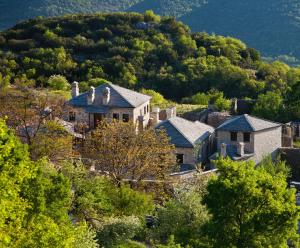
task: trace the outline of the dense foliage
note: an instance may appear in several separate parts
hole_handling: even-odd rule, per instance
[[[295,237],[297,230],[298,210],[295,204],[295,194],[294,190],[286,190],[286,175],[285,170],[274,173],[274,169],[270,172],[266,169],[277,165],[265,166],[263,165],[259,168],[255,168],[254,162],[235,162],[229,160],[220,160],[216,163],[218,170],[219,176],[209,181],[207,188],[207,192],[203,200],[212,216],[207,226],[208,235],[213,243],[213,247],[234,247],[238,248],[255,247],[287,247],[287,240]]]
[[[46,19],[39,18],[21,23],[14,27],[0,34],[0,65],[1,85],[4,86],[17,80],[34,80],[37,86],[47,86],[60,89],[65,88],[63,76],[70,82],[74,80],[80,81],[81,90],[86,90],[89,85],[98,85],[105,79],[129,88],[138,89],[151,89],[161,93],[164,97],[178,101],[185,97],[189,97],[199,92],[207,92],[213,88],[224,92],[225,97],[250,97],[255,98],[261,93],[268,91],[277,91],[281,94],[287,93],[292,85],[299,80],[300,70],[278,62],[269,64],[262,61],[258,52],[250,48],[237,39],[199,33],[191,33],[187,26],[170,18],[161,18],[148,11],[143,15],[134,13],[128,13],[81,15],[76,15]]]
[[[222,35],[238,37],[252,46],[262,51],[264,55],[274,57],[292,64],[299,64],[299,44],[297,43],[300,23],[299,22],[300,11],[298,0],[290,0],[286,1],[278,0],[266,1],[262,2],[258,0],[252,1],[200,0],[158,0],[154,1],[150,0],[111,0],[107,1],[101,0],[48,0],[34,1],[0,0],[0,29],[11,27],[19,21],[38,16],[55,16],[74,13],[93,13],[96,11],[106,12],[123,11],[132,11],[143,12],[150,9],[156,13],[165,16],[173,16],[187,24],[195,31],[205,31]]]
[[[173,190],[158,201],[154,201],[155,187],[150,194],[146,184],[139,188],[121,181],[116,185],[109,172],[106,177],[87,169],[89,163],[68,159],[56,162],[55,166],[44,158],[35,162],[30,159],[28,149],[15,136],[12,130],[8,129],[3,120],[0,120],[0,208],[0,247],[61,247],[70,248],[125,247],[145,248],[146,244],[156,248],[205,247],[285,247],[288,239],[292,242],[297,241],[297,233],[298,209],[296,205],[294,191],[287,188],[286,178],[288,171],[284,163],[278,161],[274,164],[271,159],[267,159],[256,169],[253,163],[235,162],[228,160],[217,160],[216,164],[219,170],[218,176],[199,175],[186,182],[173,183]],[[152,221],[147,223],[145,216],[152,216]]]
[[[77,243],[77,235],[86,235],[90,232],[85,226],[73,226],[68,215],[68,210],[70,209],[72,198],[71,186],[69,180],[63,174],[58,172],[49,164],[42,160],[37,162],[30,161],[26,145],[25,147],[15,136],[12,130],[8,129],[3,120],[0,120],[0,166],[1,170],[0,177],[1,192],[0,201],[1,212],[0,217],[0,243],[1,247],[74,247],[74,243]],[[78,239],[82,245],[76,247],[95,247],[94,235],[90,233],[85,241]],[[85,246],[88,242],[90,246]]]

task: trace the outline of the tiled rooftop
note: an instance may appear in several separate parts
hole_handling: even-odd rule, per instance
[[[234,117],[226,121],[216,129],[219,130],[232,131],[253,132],[260,131],[264,130],[281,126],[283,124],[273,122],[255,117],[245,114],[246,115],[242,115]]]
[[[173,117],[169,119],[160,123],[156,126],[156,130],[161,128],[164,129],[171,140],[171,143],[178,147],[193,148],[197,143],[202,141],[208,137],[208,136],[214,132],[214,128],[203,123],[198,122],[192,122],[187,120],[180,117]]]
[[[93,106],[97,108],[102,106],[102,98],[103,92],[106,88],[110,88],[110,100],[107,106],[109,107],[130,108],[134,108],[139,106],[150,100],[151,98],[150,96],[133,91],[113,84],[108,83],[98,86],[95,90],[95,100]],[[68,102],[72,105],[76,107],[91,108],[91,105],[88,105],[87,102],[88,92],[85,92],[76,97],[73,98]],[[105,111],[105,109],[102,110]]]

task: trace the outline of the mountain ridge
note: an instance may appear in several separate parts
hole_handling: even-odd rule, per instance
[[[222,0],[173,0],[110,0],[106,1],[102,0],[27,0],[23,1],[19,0],[0,0],[0,30],[13,26],[19,21],[38,16],[57,16],[74,13],[111,12],[127,11],[142,12],[151,9],[156,13],[160,15],[173,16],[191,27],[192,31],[205,31],[211,34],[215,33],[219,35],[236,37],[244,41],[250,46],[262,51],[264,56],[276,57],[280,55],[286,55],[300,59],[300,44],[297,42],[300,37],[300,3],[295,0],[272,0],[260,1],[234,0],[230,1]]]

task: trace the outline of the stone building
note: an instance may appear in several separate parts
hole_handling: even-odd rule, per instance
[[[190,169],[194,169],[196,164],[201,163],[205,163],[212,151],[212,145],[213,138],[214,128],[203,123],[197,122],[192,122],[182,118],[174,116],[156,125],[155,129],[161,129],[165,130],[170,139],[170,142],[175,145],[178,164],[180,164],[182,170]]]
[[[225,122],[216,129],[217,149],[218,153],[222,156],[228,156],[234,160],[253,160],[257,164],[261,162],[263,158],[270,155],[273,157],[277,156],[279,150],[282,146],[282,124],[269,121],[258,118],[246,114],[244,115],[236,116]]]
[[[131,121],[139,128],[143,129],[149,125],[150,117],[150,103],[151,97],[110,83],[104,84],[97,87],[98,88],[91,87],[89,91],[81,94],[79,92],[78,83],[74,82],[72,85],[72,99],[67,103],[71,108],[66,115],[65,120],[75,123],[86,124],[90,129],[94,129],[97,125],[97,123],[105,118],[112,121],[113,119],[120,120],[127,122]]]

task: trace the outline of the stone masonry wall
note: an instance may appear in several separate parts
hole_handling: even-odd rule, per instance
[[[217,131],[217,149],[219,153],[221,150],[221,144],[224,143],[228,145],[232,145],[236,146],[239,142],[243,142],[245,145],[245,151],[247,151],[249,153],[254,153],[254,133],[251,133],[250,136],[250,142],[245,142],[244,141],[243,134],[243,132],[238,132],[237,137],[237,141],[231,141],[231,132],[225,131]]]
[[[292,180],[295,181],[300,181],[300,149],[296,148],[284,148],[280,149],[281,158],[286,161],[289,166],[291,167],[292,175]]]
[[[256,132],[254,138],[254,144],[255,142],[254,150],[255,156],[254,160],[257,164],[258,163],[265,157],[269,155],[271,155],[274,159],[278,154],[279,150],[282,146],[282,127],[276,127],[278,128],[266,130],[261,132]]]

